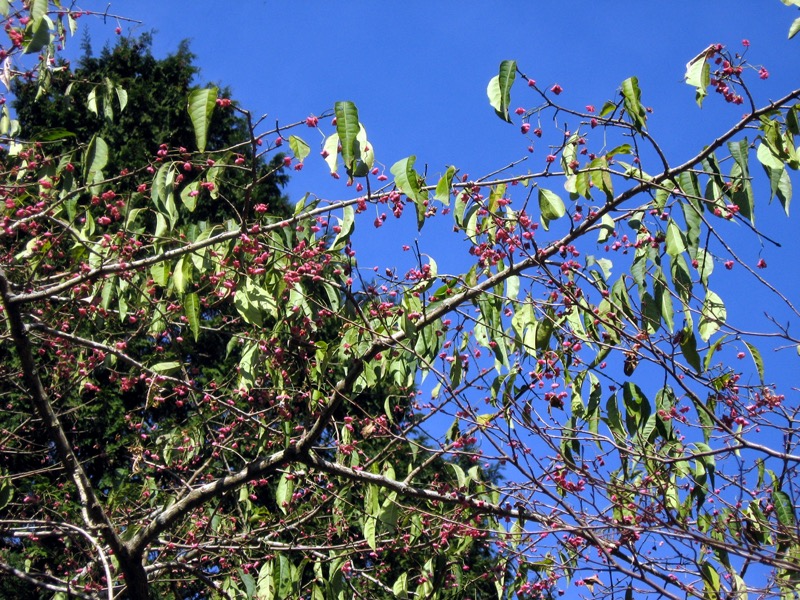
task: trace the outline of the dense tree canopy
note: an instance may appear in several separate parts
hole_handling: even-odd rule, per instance
[[[340,101],[327,113],[272,128],[213,86],[192,89],[193,60],[186,46],[162,62],[151,57],[146,40],[125,40],[72,70],[56,62],[60,43],[76,27],[76,15],[49,1],[0,2],[8,42],[1,51],[17,114],[3,107],[0,291],[3,344],[0,371],[0,562],[5,590],[20,597],[139,598],[547,598],[562,594],[609,597],[795,597],[800,591],[800,543],[796,399],[767,380],[760,346],[764,337],[800,348],[789,326],[777,321],[769,332],[729,321],[716,276],[732,267],[786,306],[792,322],[800,316],[756,250],[770,235],[756,227],[755,215],[773,197],[789,213],[800,131],[800,87],[770,100],[758,98],[758,76],[743,54],[714,43],[686,63],[686,90],[711,111],[710,92],[743,109],[743,116],[677,163],[649,131],[649,115],[636,76],[624,80],[603,106],[560,104],[560,86],[538,86],[513,59],[504,61],[488,83],[489,106],[546,150],[537,170],[516,171],[517,163],[472,180],[455,166],[421,172],[410,155],[382,173],[354,102]],[[390,218],[409,219],[463,245],[471,263],[462,273],[439,273],[435,258],[416,250],[415,268],[375,270],[356,260],[359,230],[381,227]],[[279,199],[280,170],[313,163],[308,128],[323,131],[318,165],[352,187],[344,200],[308,194],[290,209]],[[141,77],[165,75],[175,82],[147,109],[141,103]],[[528,94],[535,109],[513,111],[512,96]]]

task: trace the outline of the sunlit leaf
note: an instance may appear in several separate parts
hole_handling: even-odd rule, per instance
[[[29,54],[38,52],[51,42],[50,30],[54,25],[46,15],[42,15],[37,19],[32,19],[29,29],[33,32],[28,42],[23,49],[23,54]],[[36,0],[36,4],[42,4],[42,0]],[[47,0],[44,0],[44,5],[47,6]]]
[[[727,315],[723,301],[717,294],[710,290],[707,290],[701,311],[701,317],[698,329],[700,337],[703,341],[707,341],[715,333],[716,333],[725,322]]]
[[[800,30],[800,17],[795,19],[790,27],[788,34],[788,39],[792,39]]]
[[[764,380],[764,365],[763,360],[760,353],[756,347],[752,344],[744,340],[744,343],[748,350],[753,360],[758,372],[760,380],[763,384]]]
[[[440,179],[437,184],[435,194],[435,198],[444,204],[449,205],[451,187],[453,178],[455,174],[456,170],[454,166],[449,166],[445,173]]]
[[[195,293],[189,293],[184,297],[183,302],[184,315],[185,315],[194,339],[196,341],[198,340],[200,332],[200,301],[198,295]]]
[[[349,101],[340,101],[335,103],[334,109],[336,120],[336,125],[338,137],[341,144],[341,152],[344,164],[348,174],[352,172],[355,162],[360,156],[357,142],[360,126],[357,108],[353,102]]]
[[[697,344],[694,332],[691,328],[687,328],[679,332],[681,350],[684,357],[690,366],[694,368],[697,373],[701,373],[701,364],[700,357],[697,351]]]
[[[623,96],[625,109],[631,119],[635,129],[642,131],[645,127],[647,116],[646,108],[641,104],[641,91],[638,84],[638,78],[634,76],[622,81],[621,92]]]
[[[538,199],[539,201],[540,215],[542,225],[545,230],[549,230],[549,223],[562,217],[566,214],[566,208],[563,201],[558,195],[551,191],[543,188],[539,188]]]
[[[696,101],[699,107],[701,107],[704,99],[707,95],[707,89],[710,83],[710,68],[708,64],[707,59],[713,50],[714,46],[709,46],[686,64],[685,81],[688,85],[695,87],[696,93]]]
[[[344,247],[347,243],[354,230],[355,224],[355,212],[351,205],[343,208],[343,213],[338,232],[331,246],[331,250],[338,250]]]
[[[510,101],[510,91],[516,75],[516,61],[510,60],[505,60],[500,63],[499,74],[492,78],[489,83],[487,89],[487,94],[491,105],[495,110],[496,114],[502,119],[507,122],[511,122],[509,111]]]
[[[666,240],[666,250],[668,255],[674,257],[686,251],[686,247],[683,233],[675,222],[671,218],[667,226]]]
[[[773,490],[772,495],[772,501],[778,521],[782,525],[793,529],[795,527],[796,517],[794,507],[790,498],[785,492],[778,490]]]
[[[275,494],[275,501],[279,509],[286,515],[289,509],[288,506],[291,501],[292,495],[294,491],[294,478],[287,473],[283,473],[279,481]]]
[[[85,155],[84,162],[85,178],[91,182],[96,174],[100,174],[108,162],[109,152],[106,142],[100,137],[95,135],[90,142]]]
[[[296,135],[291,135],[289,138],[289,145],[297,161],[302,162],[310,153],[310,146],[306,142]]]
[[[213,112],[215,107],[218,94],[218,88],[213,87],[202,89],[196,89],[190,92],[188,99],[188,110],[195,134],[195,138],[198,149],[202,152],[206,149],[208,130]]]
[[[416,209],[418,230],[424,225],[426,208],[424,203],[427,199],[427,194],[421,189],[419,176],[413,167],[416,157],[413,155],[397,161],[389,170],[395,177],[395,185],[410,199],[414,202]]]

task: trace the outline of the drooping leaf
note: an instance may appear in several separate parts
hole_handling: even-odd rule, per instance
[[[449,205],[451,187],[453,178],[455,174],[456,170],[454,166],[449,166],[444,174],[437,183],[435,194],[435,198],[444,204]]]
[[[789,205],[791,200],[792,190],[791,180],[785,169],[784,163],[781,159],[774,155],[767,145],[762,143],[758,147],[756,153],[757,158],[762,165],[769,179],[771,197],[777,195],[779,198],[787,216],[789,216]]]
[[[283,473],[279,481],[275,495],[275,500],[278,507],[284,514],[287,514],[294,489],[294,478],[287,473]]]
[[[29,54],[38,52],[47,45],[51,41],[50,30],[54,25],[46,15],[42,15],[37,19],[33,19],[29,25],[30,30],[33,32],[30,39],[23,49],[23,54]],[[42,4],[41,0],[36,0],[36,4]],[[45,0],[43,5],[47,6],[47,0]]]
[[[598,229],[599,230],[597,242],[601,244],[605,243],[611,236],[615,229],[615,222],[611,216],[607,213],[602,216]]]
[[[707,290],[701,311],[701,317],[698,329],[701,339],[707,342],[712,335],[717,332],[725,321],[727,315],[724,303],[720,297],[711,290]]]
[[[323,153],[324,159],[328,165],[331,173],[336,173],[338,169],[339,143],[339,138],[338,133],[334,133],[326,138],[323,148]]]
[[[128,101],[128,94],[126,90],[117,84],[114,88],[118,101],[120,107],[120,111],[124,111],[127,105]]]
[[[426,208],[424,203],[427,199],[427,194],[420,188],[420,179],[418,174],[413,167],[416,157],[412,155],[398,161],[390,168],[390,172],[395,176],[395,184],[407,197],[413,201],[416,207],[418,230],[424,225]]]
[[[754,223],[754,201],[751,181],[748,164],[749,141],[745,138],[737,142],[728,142],[727,146],[735,163],[731,171],[731,196],[733,201],[738,207],[741,215]]]
[[[710,68],[708,64],[707,59],[714,47],[710,45],[686,64],[685,81],[688,85],[695,87],[696,93],[696,102],[698,107],[702,107],[703,101],[707,95],[707,89],[710,83]]]
[[[196,89],[190,92],[188,99],[188,110],[195,134],[195,138],[198,149],[203,153],[206,149],[208,130],[218,95],[218,88],[213,87],[202,89]]]
[[[356,160],[360,158],[360,154],[357,143],[360,126],[357,108],[353,102],[349,101],[340,101],[335,103],[334,109],[336,120],[336,125],[339,141],[341,145],[341,151],[343,162],[349,175],[352,171]]]
[[[760,380],[763,385],[764,379],[764,365],[763,360],[760,353],[756,347],[752,344],[744,340],[745,345],[747,348],[753,360],[757,370]]]
[[[621,91],[624,101],[625,108],[636,130],[641,131],[645,128],[647,113],[645,108],[641,102],[641,91],[638,84],[638,78],[634,76],[627,79],[622,82]]]
[[[505,60],[500,63],[498,75],[492,78],[487,87],[487,94],[491,105],[495,110],[496,114],[505,121],[511,123],[509,111],[510,101],[510,91],[516,76],[516,61],[512,60]]]
[[[354,230],[355,224],[355,213],[352,206],[346,206],[343,210],[342,218],[339,226],[339,230],[331,246],[331,250],[338,250],[344,247],[347,243]]]
[[[539,202],[540,214],[542,225],[545,230],[549,230],[549,223],[562,217],[566,214],[566,209],[563,201],[558,195],[551,191],[543,188],[539,188],[538,198]]]
[[[84,175],[86,180],[92,182],[96,176],[100,176],[102,170],[106,165],[108,161],[109,153],[108,147],[105,141],[100,137],[95,135],[90,142],[84,158]]]
[[[310,153],[310,146],[306,142],[296,135],[291,135],[289,138],[289,145],[297,161],[302,162]]]
[[[683,233],[675,222],[671,218],[667,226],[666,238],[666,251],[669,256],[674,257],[686,251],[685,237]]]
[[[789,496],[785,492],[778,490],[773,490],[772,495],[772,502],[774,506],[776,516],[779,523],[785,527],[794,529],[796,521],[796,517],[794,507]]]
[[[197,341],[200,333],[200,301],[198,295],[193,292],[186,295],[183,300],[184,315],[186,316],[190,329],[192,332],[194,340]]]
[[[788,34],[788,39],[792,39],[800,30],[800,17],[795,19],[790,27]]]
[[[699,354],[697,351],[697,341],[693,329],[690,327],[684,329],[679,333],[680,337],[680,345],[682,353],[688,364],[695,369],[697,373],[701,373],[701,363]]]

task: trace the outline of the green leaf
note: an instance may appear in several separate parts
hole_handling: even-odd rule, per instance
[[[120,107],[120,111],[124,111],[127,105],[128,101],[128,96],[127,91],[123,88],[117,84],[114,88]]]
[[[714,479],[716,468],[716,463],[714,455],[710,453],[713,451],[706,443],[700,442],[694,442],[694,445],[697,451],[692,451],[692,454],[703,463],[707,475],[712,488],[714,487]],[[701,453],[704,456],[696,456]]]
[[[613,185],[609,171],[608,162],[605,156],[600,156],[590,161],[587,167],[590,171],[591,180],[595,187],[604,192],[608,200],[613,199]]]
[[[331,173],[336,173],[338,169],[339,143],[339,137],[337,133],[335,133],[326,138],[323,148],[324,159],[328,165]]]
[[[792,190],[791,180],[785,170],[784,162],[774,154],[767,145],[762,143],[758,147],[756,153],[757,158],[764,168],[770,182],[770,197],[777,195],[779,198],[787,216],[789,216],[789,205],[791,200]]]
[[[288,511],[288,505],[291,501],[292,496],[294,489],[294,477],[290,478],[288,473],[283,473],[278,484],[275,495],[275,500],[278,507],[285,515]]]
[[[195,293],[189,293],[184,297],[183,302],[184,315],[186,316],[195,341],[198,340],[200,332],[200,301],[198,295]]]
[[[187,260],[185,256],[181,256],[178,260],[172,274],[172,279],[175,290],[180,294],[183,294],[189,284],[189,280],[191,275],[191,271],[193,267],[191,260]]]
[[[703,286],[707,288],[708,280],[714,269],[714,259],[712,255],[703,248],[698,248],[696,255],[697,269],[700,276],[700,280]]]
[[[339,226],[340,229],[331,245],[331,251],[339,250],[345,247],[354,229],[354,220],[355,214],[352,206],[346,206],[343,210],[343,215]]]
[[[358,135],[360,131],[360,126],[357,108],[353,102],[349,101],[340,101],[335,103],[334,109],[336,121],[336,125],[338,137],[341,144],[341,152],[344,164],[348,174],[352,174],[356,160],[360,158],[360,153],[358,145]]]
[[[697,351],[697,344],[693,328],[689,327],[682,330],[680,334],[680,344],[683,355],[689,365],[694,368],[697,373],[701,373],[701,364],[700,357]]]
[[[420,187],[420,182],[419,175],[412,167],[417,157],[413,155],[396,162],[389,170],[395,177],[395,185],[410,199],[415,203],[417,215],[417,222],[418,230],[422,228],[425,220],[425,216],[426,208],[424,203],[427,199],[427,195]]]
[[[152,366],[151,370],[157,373],[166,373],[178,370],[182,364],[177,361],[170,361],[168,362],[164,362],[158,363]]]
[[[453,178],[456,172],[455,166],[449,166],[447,170],[437,183],[435,194],[435,199],[446,205],[449,205],[451,187]]]
[[[196,209],[197,199],[199,192],[200,181],[195,181],[185,186],[181,191],[180,196],[182,204],[186,207],[189,212],[192,212]]]
[[[54,128],[50,129],[44,130],[36,134],[33,138],[36,141],[56,141],[70,137],[76,137],[76,134],[63,128]]]
[[[150,266],[150,273],[155,283],[165,288],[169,279],[169,270],[166,261],[163,261]]]
[[[599,230],[597,242],[601,244],[605,243],[613,233],[615,228],[615,223],[612,217],[607,213],[602,215],[601,221],[598,227]]]
[[[509,111],[510,101],[510,91],[516,76],[516,61],[510,60],[504,60],[500,63],[498,75],[492,78],[487,87],[487,93],[491,106],[494,108],[497,115],[506,122],[511,123]]]
[[[97,89],[96,87],[91,90],[87,96],[87,107],[93,114],[98,115],[97,98]]]
[[[30,18],[32,21],[36,21],[40,19],[47,14],[49,4],[48,0],[33,0],[30,3]]]
[[[774,506],[776,516],[780,524],[784,526],[792,529],[795,527],[796,517],[793,505],[790,498],[785,492],[778,490],[774,490],[772,493],[772,502]]]
[[[641,91],[638,85],[638,78],[634,76],[623,81],[621,90],[624,100],[625,108],[634,126],[637,131],[642,131],[645,127],[647,116],[646,110],[641,101]]]
[[[700,565],[700,569],[704,584],[704,598],[720,598],[720,577],[715,567],[704,561]]]
[[[598,114],[599,117],[604,118],[611,114],[617,108],[617,104],[609,100],[604,103],[604,104]]]
[[[754,206],[752,186],[750,182],[750,178],[748,162],[749,141],[745,138],[737,142],[728,142],[727,146],[735,163],[734,167],[731,171],[731,177],[733,185],[732,200],[739,207],[741,215],[754,223],[753,204]]]
[[[364,538],[371,549],[376,551],[377,547],[376,533],[377,521],[375,517],[366,516],[363,528]]]
[[[790,27],[788,34],[788,39],[792,39],[800,30],[800,17],[795,19]]]
[[[764,382],[764,364],[760,353],[756,347],[747,341],[743,341],[748,350],[754,362],[758,372],[760,380],[763,385]]]
[[[398,161],[390,168],[390,172],[395,176],[395,184],[403,193],[415,202],[420,202],[426,199],[419,186],[419,177],[413,166],[416,159],[415,154]]]
[[[563,201],[558,195],[551,191],[543,188],[539,188],[538,196],[540,211],[540,216],[543,228],[549,230],[549,223],[562,217],[566,214],[566,209]]]
[[[289,145],[296,159],[301,163],[310,153],[310,146],[303,140],[297,136],[291,135],[289,138]]]
[[[43,15],[37,19],[33,19],[28,28],[33,31],[31,38],[25,46],[23,50],[24,55],[38,52],[51,42],[50,30],[52,23],[46,15]],[[47,4],[47,0],[44,0],[45,7]],[[39,0],[37,0],[37,4],[40,4]]]
[[[721,346],[727,337],[727,335],[724,335],[719,338],[712,344],[710,346],[703,361],[703,370],[704,372],[708,371],[712,361],[714,355]]]
[[[10,477],[2,470],[0,470],[0,510],[1,510],[10,503],[13,496],[14,489],[11,483]]]
[[[95,135],[90,142],[84,158],[84,176],[87,182],[92,182],[96,176],[102,173],[102,169],[107,165],[109,153],[107,144],[102,138]]]
[[[206,147],[208,130],[212,114],[215,107],[218,94],[218,88],[214,87],[203,89],[195,89],[189,94],[188,103],[188,109],[194,130],[196,142],[199,151],[204,152]]]
[[[255,381],[254,364],[257,358],[258,346],[258,342],[250,342],[245,347],[242,353],[239,364],[239,378],[238,387],[248,389],[255,385]]]
[[[626,410],[626,421],[628,432],[640,431],[646,425],[651,413],[651,406],[649,401],[639,387],[630,381],[626,381],[623,386],[623,398]]]
[[[408,598],[408,573],[404,572],[397,578],[392,587],[392,592],[396,598],[402,598],[400,599]]]
[[[704,99],[707,95],[707,89],[710,83],[710,69],[707,60],[711,47],[704,50],[699,54],[687,63],[684,79],[687,84],[696,88],[696,104],[701,107]]]
[[[683,233],[675,222],[671,218],[667,226],[666,240],[666,251],[669,256],[674,257],[684,252],[686,249]]]
[[[727,316],[725,307],[721,298],[711,290],[707,290],[701,311],[701,317],[698,329],[701,339],[707,342],[712,335],[717,332],[725,321]]]
[[[604,420],[609,428],[615,439],[619,443],[623,443],[626,438],[626,433],[623,426],[621,414],[618,407],[616,394],[612,394],[609,398],[606,405],[606,412],[607,416]]]

